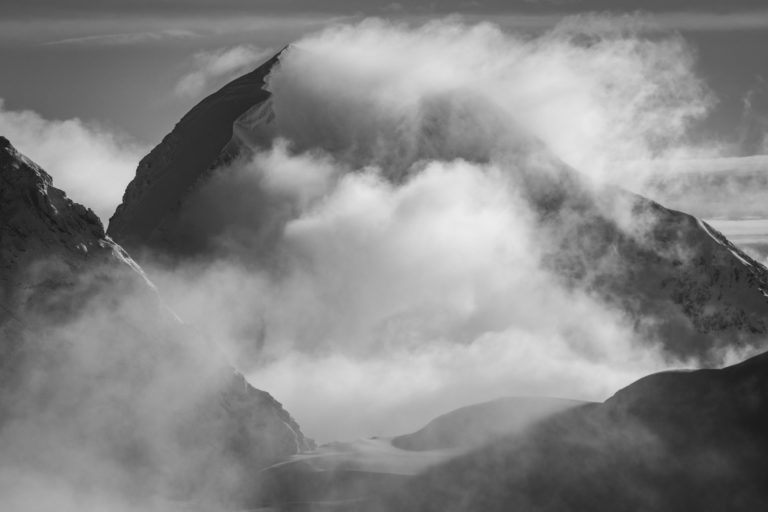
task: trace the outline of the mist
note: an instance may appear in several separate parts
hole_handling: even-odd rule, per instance
[[[11,419],[0,435],[0,493],[9,490],[14,510],[35,510],[53,503],[64,510],[164,510],[190,489],[207,503],[231,505],[229,491],[250,483],[253,467],[232,458],[231,448],[197,442],[221,437],[218,422],[202,433],[179,437],[189,423],[211,414],[204,404],[216,401],[235,368],[255,387],[269,391],[291,412],[307,435],[321,442],[408,433],[450,409],[503,396],[536,395],[600,401],[643,375],[696,362],[672,356],[653,335],[636,327],[646,321],[600,299],[591,286],[574,286],[553,272],[546,259],[558,246],[557,232],[541,229],[542,196],[573,193],[588,199],[617,222],[626,235],[642,241],[655,219],[632,216],[631,204],[601,196],[606,184],[638,185],[657,160],[703,153],[687,139],[690,127],[705,117],[715,98],[695,72],[695,53],[678,34],[645,36],[623,17],[570,18],[540,35],[511,33],[488,23],[469,25],[452,18],[417,26],[376,20],[336,26],[300,40],[284,52],[267,82],[272,98],[238,119],[234,141],[243,151],[192,191],[164,229],[183,232],[207,250],[183,260],[146,252],[140,262],[156,288],[113,284],[97,291],[76,315],[26,334],[32,349],[21,370],[23,392],[11,406]],[[18,139],[50,141],[29,152],[46,167],[46,146],[66,140],[49,135],[70,132],[85,143],[78,159],[98,148],[120,176],[138,149],[79,122],[50,124],[33,113],[2,112],[21,125]],[[250,46],[244,53],[198,54],[198,68],[179,83],[179,91],[191,95],[262,54]],[[72,166],[49,160],[57,184],[72,191],[73,198],[94,206],[103,220],[120,181],[89,178],[81,191],[68,177]],[[593,268],[622,264],[608,255],[589,262]],[[718,353],[721,365],[741,358],[743,352]],[[269,452],[278,441],[266,438],[256,449]],[[565,220],[560,231],[570,236],[575,218]],[[49,355],[36,348],[59,347]]]
[[[0,133],[13,140],[18,149],[32,158],[54,177],[58,186],[66,190],[70,197],[92,209],[106,223],[121,199],[126,186],[133,177],[138,159],[149,149],[127,135],[97,122],[75,118],[63,120],[46,119],[35,111],[8,109],[0,97]]]
[[[182,97],[199,98],[223,85],[227,82],[251,70],[274,53],[272,50],[249,45],[240,45],[231,47],[195,53],[190,60],[187,71],[177,82],[173,92]]]
[[[654,219],[633,219],[628,205],[600,198],[598,184],[638,182],[637,160],[649,162],[698,151],[687,139],[688,128],[705,116],[714,98],[696,73],[694,53],[678,35],[644,37],[625,20],[595,17],[566,21],[538,37],[505,32],[491,24],[467,25],[452,19],[414,26],[377,20],[335,27],[292,44],[268,80],[270,102],[243,115],[236,125],[236,140],[250,150],[190,195],[170,230],[180,229],[209,247],[212,255],[179,265],[149,264],[150,273],[181,316],[223,342],[235,365],[247,372],[250,382],[279,396],[309,433],[321,441],[394,434],[418,427],[437,414],[467,404],[506,395],[542,395],[599,400],[642,375],[685,363],[661,351],[657,340],[632,328],[639,320],[599,300],[589,288],[569,288],[542,263],[543,254],[556,243],[538,227],[532,198],[551,185],[587,191],[632,236],[642,239]],[[578,170],[576,186],[563,175],[564,163]],[[607,258],[591,265],[617,265]]]

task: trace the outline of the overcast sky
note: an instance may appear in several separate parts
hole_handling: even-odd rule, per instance
[[[76,117],[108,127],[133,139],[139,146],[155,144],[201,96],[299,36],[331,23],[370,16],[417,20],[457,13],[471,21],[486,19],[515,29],[536,31],[552,25],[566,15],[594,11],[628,12],[643,11],[653,14],[657,26],[679,32],[697,49],[700,72],[720,100],[704,130],[721,138],[750,139],[750,123],[765,118],[768,65],[764,50],[768,45],[768,6],[761,0],[733,0],[726,3],[712,0],[516,0],[468,0],[385,2],[366,0],[334,0],[321,2],[305,0],[72,0],[6,0],[0,4],[0,92],[6,111],[31,110],[46,119],[68,119]],[[745,141],[743,153],[762,152],[759,147]]]

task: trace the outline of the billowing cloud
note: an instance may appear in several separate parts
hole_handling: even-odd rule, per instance
[[[133,177],[139,160],[147,150],[129,138],[96,123],[83,121],[77,118],[62,120],[48,120],[31,110],[8,110],[0,98],[0,133],[8,138],[17,149],[31,158],[52,176],[57,187],[63,189],[70,198],[94,210],[105,224],[121,200],[125,188]]]
[[[135,495],[136,472],[116,471],[104,453],[118,439],[146,438],[148,460],[159,459],[171,483],[191,459],[209,456],[194,436],[185,450],[166,441],[189,401],[207,394],[214,339],[253,384],[274,394],[298,418],[306,433],[322,441],[404,433],[453,408],[506,395],[547,395],[599,401],[643,374],[690,362],[670,359],[651,338],[634,328],[639,320],[599,299],[588,287],[570,286],[545,263],[560,232],[572,237],[567,213],[555,221],[565,224],[546,232],[539,220],[548,213],[540,196],[578,193],[595,202],[631,236],[641,238],[648,226],[608,198],[590,195],[589,180],[631,183],[639,169],[624,162],[647,162],[696,152],[685,144],[688,126],[705,115],[712,98],[696,73],[692,53],[679,36],[645,38],[621,20],[594,17],[588,22],[567,21],[539,37],[508,33],[491,24],[467,25],[451,20],[412,26],[373,21],[333,28],[303,39],[285,54],[270,78],[271,101],[239,126],[244,152],[191,194],[176,220],[216,249],[190,262],[145,261],[145,266],[165,301],[186,323],[170,347],[155,343],[154,328],[145,296],[118,289],[96,300],[90,311],[51,334],[67,359],[53,360],[51,372],[30,373],[32,395],[47,399],[41,410],[22,400],[28,415],[3,434],[9,460],[64,468]],[[108,209],[105,190],[121,189],[95,163],[114,164],[134,152],[121,139],[81,121],[50,122],[33,113],[3,111],[4,130],[19,148],[43,164],[76,199]],[[53,471],[0,473],[0,491],[14,487],[14,507],[25,511],[63,502],[70,509],[102,510],[111,500],[88,488],[82,497]],[[181,90],[197,92],[254,60],[259,49],[238,47],[197,56],[199,67]],[[201,481],[246,477],[214,470]],[[623,261],[595,256],[586,270]],[[137,400],[145,414],[133,414],[121,404]],[[134,501],[119,501],[108,508],[135,511]],[[131,462],[137,453],[129,447],[122,454]],[[144,343],[133,331],[149,332]]]
[[[175,89],[176,94],[184,96],[197,97],[216,88],[237,76],[253,69],[274,53],[271,49],[260,48],[250,45],[241,45],[232,47],[196,53],[192,59],[192,69],[177,82]]]
[[[693,57],[683,40],[675,36],[647,39],[608,18],[585,23],[566,22],[536,39],[507,33],[490,24],[466,25],[449,20],[413,27],[375,20],[331,29],[298,42],[284,56],[269,81],[273,122],[260,124],[257,112],[243,144],[273,138],[274,146],[252,145],[253,154],[220,171],[192,196],[180,214],[189,232],[206,238],[221,249],[214,261],[150,272],[182,318],[205,319],[195,326],[227,343],[233,357],[255,384],[273,392],[319,440],[403,432],[450,408],[503,395],[540,394],[600,400],[637,377],[682,361],[671,361],[632,328],[633,320],[584,290],[567,288],[541,261],[550,241],[538,227],[530,200],[537,187],[569,187],[560,177],[562,159],[593,180],[631,182],[637,173],[621,163],[684,153],[687,128],[708,111],[710,94],[695,73]],[[645,229],[617,209],[630,232]]]

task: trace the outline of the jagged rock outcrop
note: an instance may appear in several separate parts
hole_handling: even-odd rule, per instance
[[[314,446],[286,410],[268,393],[255,389],[230,366],[215,344],[204,344],[163,305],[159,295],[139,267],[120,246],[107,237],[95,213],[68,199],[45,171],[15,150],[8,140],[0,137],[0,383],[0,460],[24,460],[25,471],[55,472],[57,467],[68,467],[68,478],[80,485],[113,487],[138,496],[155,492],[174,499],[206,499],[239,506],[247,505],[259,492],[258,471],[284,458]]]

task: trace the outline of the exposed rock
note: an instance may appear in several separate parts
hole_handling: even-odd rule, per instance
[[[232,144],[236,121],[251,109],[267,101],[270,95],[263,87],[267,76],[278,61],[279,53],[255,70],[231,82],[204,99],[185,115],[168,135],[146,156],[140,161],[136,175],[127,188],[123,200],[110,220],[108,234],[130,250],[148,247],[167,250],[176,253],[199,249],[199,247],[186,247],[188,242],[167,231],[163,232],[159,229],[161,223],[176,211],[190,191],[215,168],[236,155],[237,145]]]
[[[215,344],[202,347],[193,343],[194,335],[162,303],[152,284],[125,251],[107,236],[93,212],[69,200],[44,171],[14,149],[6,139],[0,138],[0,283],[2,287],[0,362],[0,426],[11,448],[35,470],[48,471],[67,461],[69,450],[75,450],[77,459],[95,458],[87,467],[71,467],[70,476],[76,482],[102,482],[104,466],[124,476],[108,478],[124,492],[157,492],[184,500],[202,497],[246,506],[259,492],[258,471],[280,460],[314,446],[283,407],[270,394],[253,388],[240,374],[233,370]],[[31,433],[35,433],[33,452],[25,452]],[[89,429],[84,439],[79,430]]]

